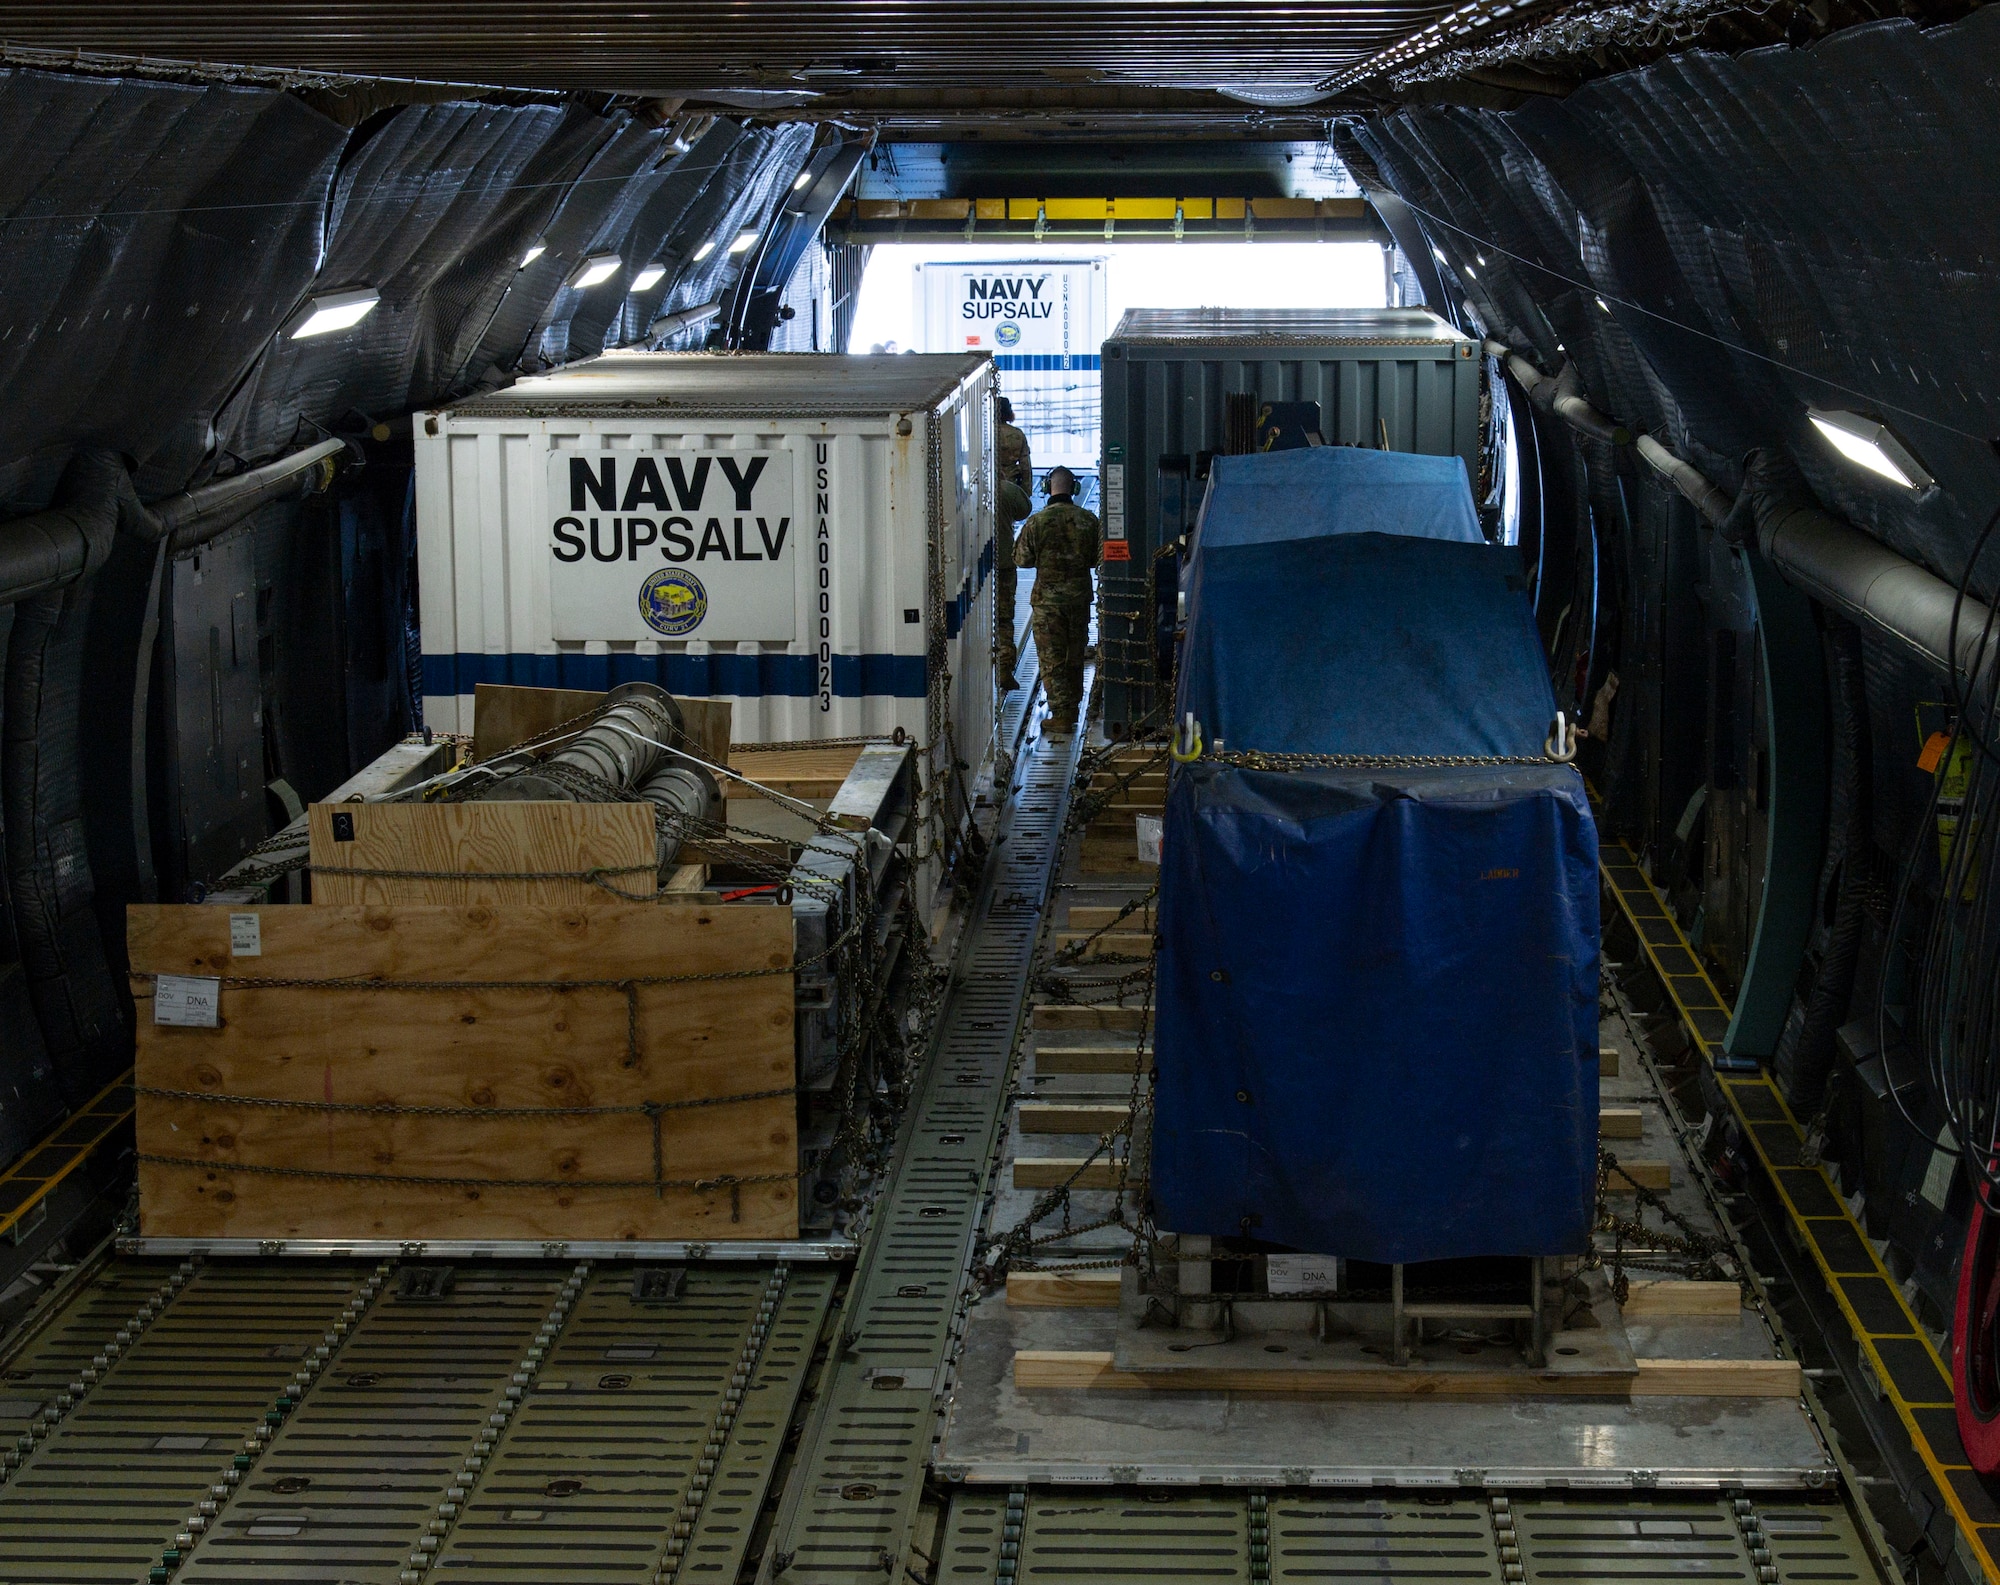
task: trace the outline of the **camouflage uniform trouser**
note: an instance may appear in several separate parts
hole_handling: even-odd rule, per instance
[[[1014,562],[1015,523],[996,518],[995,539],[995,602],[994,635],[995,667],[998,678],[1004,682],[1013,677],[1018,655],[1016,640],[1016,592],[1018,572]]]
[[[1047,694],[1052,724],[1075,725],[1082,702],[1085,658],[1091,609],[1088,598],[1075,600],[1033,601],[1032,622],[1042,680]]]

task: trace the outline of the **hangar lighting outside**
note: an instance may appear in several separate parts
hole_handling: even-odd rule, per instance
[[[802,191],[811,183],[811,171],[801,171],[793,184],[793,191]]]
[[[751,248],[756,242],[759,234],[754,230],[745,230],[730,244],[729,253],[734,254],[740,254]]]
[[[353,326],[373,310],[380,300],[378,292],[372,288],[358,288],[313,296],[290,333],[292,339],[301,339],[333,333]]]
[[[573,288],[581,290],[590,288],[608,279],[618,271],[622,263],[620,256],[614,253],[601,253],[587,257],[568,283]]]
[[[543,255],[547,251],[545,243],[538,242],[533,245],[522,255],[518,267],[525,268]]]
[[[631,288],[634,292],[647,290],[658,283],[666,273],[665,266],[658,263],[651,263],[642,267],[634,277]]]
[[[1815,429],[1840,453],[1858,466],[1907,488],[1923,491],[1936,481],[1884,424],[1848,411],[1809,409],[1808,416]]]
[[[692,256],[694,262],[700,262],[706,259],[715,249],[716,243],[711,239],[703,242],[699,245]]]

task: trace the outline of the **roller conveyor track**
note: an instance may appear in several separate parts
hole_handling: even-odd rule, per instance
[[[840,1275],[833,1267],[710,1266],[690,1268],[679,1291],[661,1297],[642,1288],[648,1268],[617,1264],[378,1267],[267,1261],[172,1265],[121,1260],[98,1271],[12,1362],[6,1385],[10,1426],[45,1430],[0,1491],[0,1579],[29,1582],[401,1582],[435,1567],[454,1580],[640,1582],[736,1579]],[[62,1395],[124,1330],[133,1339],[65,1413]]]
[[[1081,1492],[1021,1489],[960,1493],[951,1503],[936,1577],[939,1585],[1082,1585],[1123,1577],[1243,1585],[1314,1581],[1415,1582],[1628,1582],[1634,1585],[1700,1580],[1736,1585],[1872,1582],[1878,1578],[1849,1513],[1839,1502],[1766,1501],[1755,1497],[1611,1499],[1528,1494],[1340,1495],[1291,1492]]]

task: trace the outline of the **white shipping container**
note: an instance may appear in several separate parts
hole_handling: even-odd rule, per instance
[[[481,682],[592,689],[645,679],[677,695],[729,700],[737,743],[905,735],[920,744],[929,815],[964,812],[950,785],[947,741],[975,769],[989,751],[994,719],[991,626],[993,372],[987,357],[613,353],[418,417],[415,442],[425,722],[440,731],[471,732],[474,687]]]
[[[1019,256],[930,262],[916,265],[926,353],[984,351],[992,354],[1003,394],[1014,403],[1017,424],[1027,433],[1038,472],[1058,464],[1095,469],[1099,453],[1101,345],[1106,336],[1106,264],[1103,258],[1038,258]]]

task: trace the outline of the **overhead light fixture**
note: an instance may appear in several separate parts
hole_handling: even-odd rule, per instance
[[[745,252],[755,245],[758,239],[758,233],[754,230],[743,230],[729,246],[729,253],[734,254],[740,254]]]
[[[802,191],[811,184],[812,177],[811,172],[807,170],[800,173],[793,183],[793,191]]]
[[[1808,409],[1808,418],[1821,435],[1845,457],[1867,470],[1912,490],[1926,490],[1936,481],[1887,427],[1875,420],[1848,411]]]
[[[1475,270],[1469,265],[1463,267],[1463,273],[1467,278],[1477,279]]]
[[[1438,263],[1443,264],[1448,264],[1446,257],[1434,243],[1430,248]]]
[[[1487,262],[1482,253],[1475,255],[1478,265],[1484,267]]]
[[[581,290],[592,287],[608,279],[618,271],[622,264],[620,256],[614,253],[601,253],[587,257],[568,283],[573,288]]]
[[[1595,300],[1600,309],[1608,314],[1611,310],[1609,305],[1605,299],[1601,296],[1597,296]]]
[[[380,300],[378,292],[372,288],[358,288],[312,296],[290,333],[291,339],[300,339],[333,333],[351,327],[373,310]]]
[[[530,247],[522,256],[519,262],[519,267],[524,268],[545,254],[547,250],[546,245],[540,241]]]
[[[714,251],[716,244],[713,239],[705,241],[698,246],[692,256],[694,262],[700,262],[704,260]]]
[[[655,285],[664,277],[666,270],[664,264],[652,263],[641,268],[633,278],[631,290],[636,291],[644,291]]]

